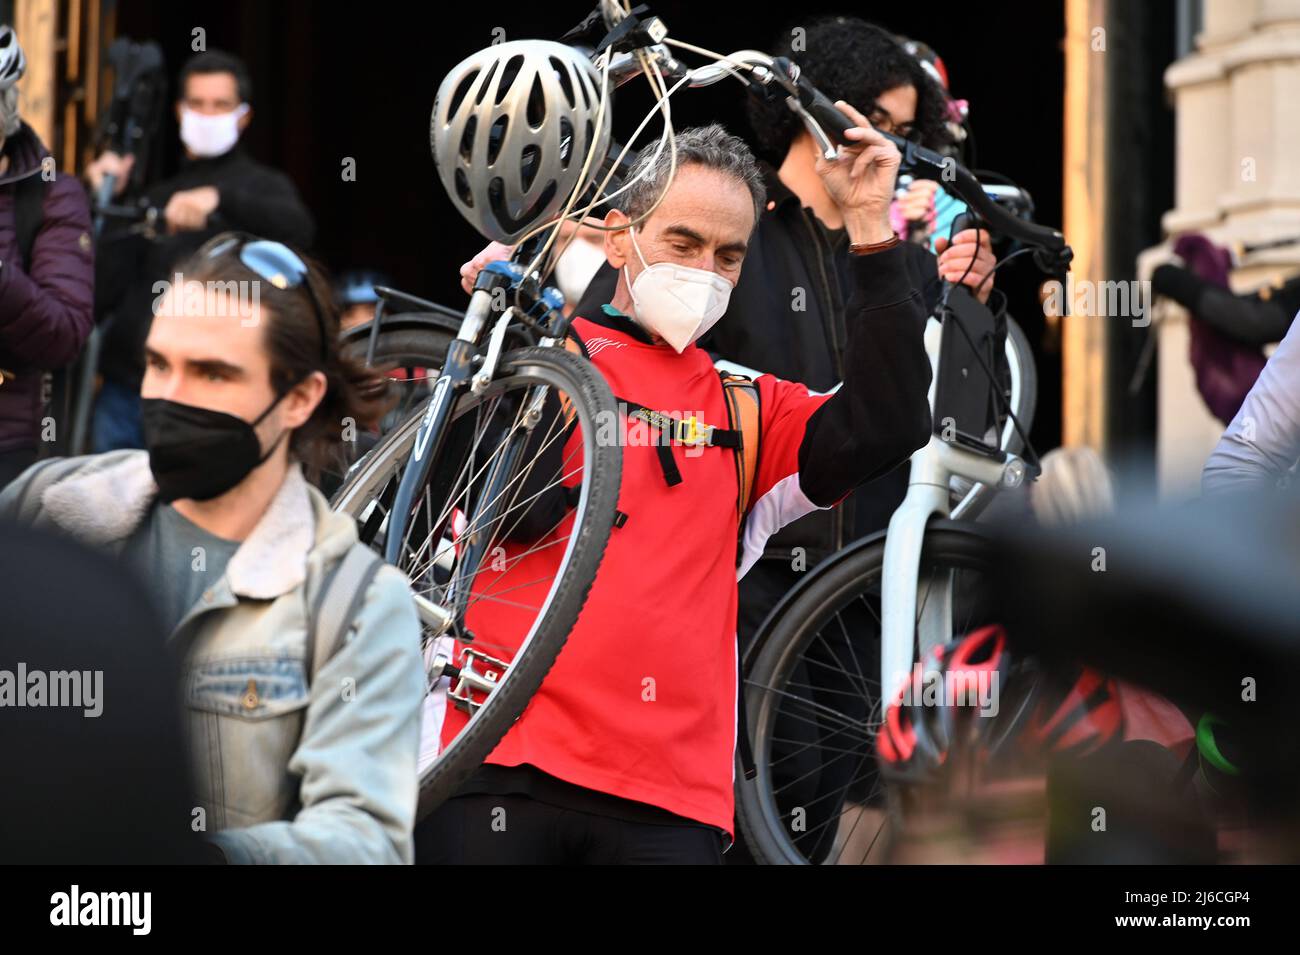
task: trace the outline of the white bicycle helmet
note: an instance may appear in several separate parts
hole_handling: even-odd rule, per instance
[[[465,59],[448,73],[438,89],[431,122],[431,146],[444,188],[460,213],[486,238],[512,245],[535,225],[555,215],[578,186],[583,166],[594,141],[597,157],[591,168],[596,171],[609,145],[611,110],[607,107],[597,127],[601,77],[588,58],[577,50],[552,41],[515,40],[488,47]]]
[[[11,26],[5,25],[0,25],[0,91],[9,90],[24,74],[26,64],[24,53]]]

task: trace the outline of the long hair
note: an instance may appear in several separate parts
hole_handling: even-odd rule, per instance
[[[841,99],[868,115],[879,95],[900,86],[912,85],[918,94],[914,126],[924,147],[941,150],[952,142],[946,127],[946,102],[942,88],[887,30],[855,17],[832,16],[798,24],[799,34],[792,28],[780,34],[770,54],[789,57],[815,86],[833,101]],[[751,98],[747,104],[748,117],[762,151],[771,162],[781,162],[803,125],[785,103]]]

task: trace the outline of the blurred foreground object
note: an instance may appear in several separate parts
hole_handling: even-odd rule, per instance
[[[1007,527],[1000,530],[1000,554],[993,580],[1009,635],[1017,649],[1037,654],[1049,667],[1083,663],[1163,694],[1189,712],[1211,712],[1234,729],[1241,809],[1276,832],[1294,831],[1300,785],[1300,746],[1295,735],[1293,702],[1300,687],[1300,590],[1295,583],[1300,561],[1300,506],[1286,496],[1262,494],[1205,501],[1171,510],[1137,507],[1123,509],[1116,517],[1053,530]],[[1274,852],[1295,862],[1300,851],[1294,839],[1274,845]],[[1183,772],[1189,781],[1198,754],[1191,753]]]
[[[6,783],[0,787],[0,860],[7,864],[168,864],[199,861],[179,720],[176,673],[167,654],[163,631],[140,584],[116,563],[65,538],[6,523],[0,526],[0,599],[0,766],[4,766]],[[67,705],[74,678],[79,688],[73,705]],[[64,686],[55,707],[56,681]]]

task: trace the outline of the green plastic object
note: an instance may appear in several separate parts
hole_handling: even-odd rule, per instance
[[[1213,714],[1206,712],[1198,722],[1196,733],[1196,743],[1202,758],[1209,762],[1214,768],[1227,775],[1240,776],[1240,770],[1227,759],[1218,748],[1215,738],[1213,727],[1217,725],[1226,725],[1224,720]]]

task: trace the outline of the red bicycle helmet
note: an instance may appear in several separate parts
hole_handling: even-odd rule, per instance
[[[884,715],[877,737],[877,754],[883,772],[899,781],[920,781],[931,777],[947,763],[951,750],[958,745],[971,749],[979,762],[1038,760],[1050,754],[1085,755],[1115,738],[1124,725],[1113,680],[1081,666],[1066,679],[1041,672],[1032,660],[1016,660],[1008,648],[1005,630],[999,625],[989,625],[932,652],[895,695]],[[997,705],[992,715],[980,714],[978,705],[991,697]]]

